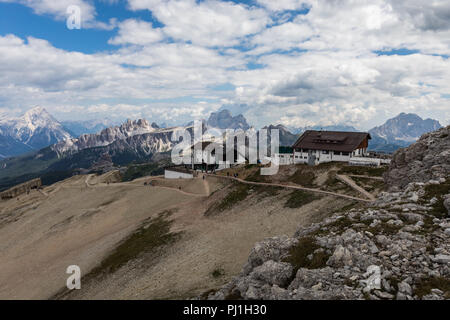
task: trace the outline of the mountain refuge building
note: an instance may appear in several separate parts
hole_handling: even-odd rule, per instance
[[[293,161],[295,164],[300,163],[306,163],[312,165],[316,165],[322,163],[335,161],[340,162],[347,162],[351,164],[368,165],[380,165],[379,159],[368,158],[368,148],[371,137],[369,133],[361,132],[322,131],[308,130],[302,134],[292,147],[293,151]]]

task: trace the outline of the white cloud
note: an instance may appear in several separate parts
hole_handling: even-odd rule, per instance
[[[254,36],[250,43],[256,47],[251,53],[254,54],[260,54],[280,49],[281,50],[302,49],[302,43],[314,34],[311,28],[306,24],[300,24],[288,22],[281,25],[273,26]]]
[[[302,0],[257,0],[257,2],[269,9],[269,10],[274,11],[295,10],[302,9],[306,7],[306,1]]]
[[[265,11],[257,8],[253,8],[230,2],[224,2],[212,0],[207,0],[199,2],[192,0],[181,1],[173,0],[129,0],[130,9],[137,10],[147,9],[152,11],[153,16],[165,25],[164,32],[169,36],[177,40],[190,41],[195,44],[211,47],[216,46],[231,46],[239,44],[239,40],[246,36],[261,32],[270,21]]]
[[[119,30],[117,36],[109,40],[110,44],[118,45],[123,44],[131,44],[142,45],[149,44],[161,41],[164,37],[160,29],[158,28],[154,29],[150,23],[133,19],[129,19],[119,23]]]

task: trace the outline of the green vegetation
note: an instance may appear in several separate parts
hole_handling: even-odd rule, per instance
[[[300,190],[297,190],[290,193],[289,197],[284,206],[284,207],[291,208],[299,208],[315,200],[320,199],[320,197],[313,194],[313,193]]]
[[[129,165],[126,171],[123,175],[122,180],[123,182],[135,180],[135,179],[147,176],[151,176],[160,175],[164,174],[164,168],[158,163],[149,163],[147,164],[135,164]]]
[[[349,204],[344,206],[335,212],[336,213],[341,212],[339,213],[344,213],[348,211],[361,205],[361,203],[356,201],[352,201]]]
[[[373,227],[368,227],[366,231],[368,231],[373,234],[375,235],[379,234],[392,235],[396,234],[402,227],[402,226],[395,225],[386,223],[387,222],[380,222],[380,223]]]
[[[213,277],[213,278],[217,278],[222,277],[225,273],[224,269],[220,268],[218,268],[214,270],[213,271],[211,274]]]
[[[271,182],[268,180],[268,176],[264,176],[260,174],[260,170],[258,169],[246,177],[245,180],[251,182]]]
[[[339,174],[354,175],[362,175],[371,176],[382,177],[383,173],[387,171],[388,167],[387,166],[375,167],[352,166],[351,166],[345,166],[338,171]]]
[[[171,233],[170,230],[172,222],[168,219],[172,213],[171,211],[164,211],[154,218],[147,219],[140,228],[124,240],[95,268],[86,277],[95,277],[101,275],[113,273],[130,261],[137,258],[143,254],[154,252],[162,246],[172,244],[179,238],[180,234],[178,233]]]
[[[314,167],[312,167],[304,165],[299,165],[297,166],[297,170],[288,180],[296,184],[306,187],[315,187],[314,181],[316,178],[316,176],[314,172]]]
[[[328,230],[318,230],[314,235],[321,235],[332,231],[335,233],[341,233],[351,227],[360,231],[367,231],[375,235],[380,234],[390,235],[395,234],[402,228],[400,226],[389,224],[385,222],[381,222],[375,226],[371,227],[370,225],[374,220],[361,221],[361,224],[357,227],[356,225],[357,221],[353,221],[347,216],[345,216],[326,226]]]
[[[28,174],[21,176],[13,178],[8,178],[2,179],[2,182],[0,184],[0,192],[8,189],[17,185],[28,181],[37,178],[41,178],[42,184],[45,186],[50,185],[55,183],[66,179],[72,177],[74,171],[68,170],[70,171],[56,171],[36,173],[32,174]]]
[[[421,298],[425,295],[430,294],[432,289],[438,289],[444,292],[444,295],[446,299],[450,299],[450,279],[443,277],[430,277],[428,278],[422,278],[416,286],[414,293]]]
[[[249,189],[250,189],[249,185],[243,184],[237,184],[231,192],[217,205],[217,209],[220,211],[224,211],[231,208],[232,207],[236,204],[246,199],[249,194]]]
[[[435,197],[437,200],[433,205],[433,209],[430,213],[437,217],[444,218],[447,214],[447,210],[444,205],[444,196],[450,193],[450,179],[447,179],[445,183],[438,184],[434,185],[433,184],[425,186],[425,195],[423,196],[423,200],[428,201]]]
[[[250,190],[253,190],[261,195],[270,197],[271,196],[275,196],[279,194],[279,191],[283,189],[284,188],[271,186],[267,186],[261,185],[263,186],[252,186],[251,185]]]
[[[327,252],[316,243],[313,237],[308,236],[300,239],[296,245],[290,249],[289,254],[283,261],[291,264],[294,268],[294,275],[300,268],[315,269],[326,267],[326,263],[330,256]]]
[[[29,180],[28,176],[38,177],[40,173],[44,172],[53,164],[58,161],[57,154],[50,149],[49,147],[38,152],[34,152],[23,155],[16,157],[7,159],[0,161],[0,167],[2,167],[2,170],[0,170],[0,180],[4,181],[9,180],[19,179],[23,176],[25,180],[18,183],[20,183]]]
[[[383,190],[385,187],[384,181],[376,180],[368,178],[355,177],[351,177],[351,179],[355,181],[355,183],[363,188],[367,191],[369,192],[373,192],[377,190]]]
[[[343,231],[347,229],[352,226],[354,222],[347,216],[345,216],[328,225],[328,229],[337,229],[337,231]]]

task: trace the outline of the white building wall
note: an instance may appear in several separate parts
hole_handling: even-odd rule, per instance
[[[333,156],[333,161],[346,162],[348,162],[350,158],[350,155],[343,155],[340,153],[335,153]]]
[[[275,157],[279,159],[278,160],[279,165],[289,165],[294,164],[294,155],[292,154],[277,154],[279,153],[275,154]]]
[[[300,152],[294,151],[294,163],[307,163],[308,161],[308,153],[302,152]]]

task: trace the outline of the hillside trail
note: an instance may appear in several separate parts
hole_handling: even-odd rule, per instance
[[[251,185],[260,185],[267,186],[280,187],[288,189],[300,190],[329,195],[348,199],[363,202],[370,203],[376,199],[371,195],[370,200],[352,196],[342,194],[318,189],[290,185],[282,184],[271,183],[257,182],[252,182],[241,179],[236,177],[224,176],[208,174],[210,176],[237,181],[238,182]]]
[[[355,183],[355,181],[350,178],[351,177],[345,175],[341,175],[337,174],[336,177],[343,182],[366,197],[372,201],[374,201],[376,200],[374,196],[364,189]]]

